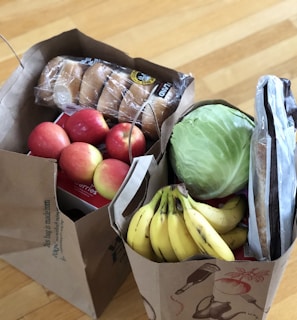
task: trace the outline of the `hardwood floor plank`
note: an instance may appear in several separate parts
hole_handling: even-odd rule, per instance
[[[32,46],[36,43],[54,36],[62,32],[60,30],[67,30],[71,29],[76,28],[76,26],[69,17],[67,17],[60,20],[56,20],[43,27],[33,29],[19,36],[14,37],[10,39],[3,33],[4,37],[9,41],[9,43],[18,54],[20,56]],[[0,51],[5,53],[0,55],[0,62],[4,62],[8,59],[14,58],[14,53],[8,48],[6,43],[0,40]],[[32,39],[37,39],[33,41]]]
[[[178,68],[182,65],[186,64],[186,61],[191,61],[208,54],[218,49],[226,47],[255,33],[274,24],[287,20],[291,16],[297,14],[297,6],[294,6],[294,0],[289,0],[287,1],[282,1],[273,6],[261,11],[229,24],[225,27],[208,33],[205,35],[183,44],[160,55],[153,57],[152,60],[157,63],[165,65],[172,68]]]
[[[297,35],[282,41],[268,48],[258,52],[255,54],[240,60],[225,68],[218,69],[217,71],[204,77],[205,82],[209,88],[213,88],[213,93],[223,91],[243,81],[247,78],[253,78],[258,79],[262,75],[264,70],[269,74],[273,73],[270,70],[274,67],[276,58],[281,64],[288,60],[292,59],[295,55],[295,51],[291,48],[297,48]],[[250,68],[251,64],[255,67]],[[242,70],[246,70],[243,74]]]
[[[0,291],[0,299],[11,293],[19,290],[30,283],[31,281],[27,276],[8,265],[7,264],[1,268],[0,269],[0,284],[1,282]]]
[[[197,70],[197,74],[194,76],[201,78],[221,69],[227,68],[231,65],[245,58],[248,58],[253,55],[281,42],[281,41],[289,39],[297,34],[297,29],[288,19],[277,24],[270,26],[250,35],[223,48],[216,50],[214,50],[208,54],[196,59],[194,59],[188,64],[183,65],[181,68],[185,72],[191,72],[191,70]]]
[[[27,314],[38,308],[45,306],[50,302],[42,287],[38,284],[34,282],[30,282],[30,283],[22,287],[17,290],[10,293],[0,299],[0,319],[10,320],[14,320]]]
[[[63,300],[59,299],[57,299],[47,304],[43,307],[37,309],[29,313],[24,316],[24,320],[38,320],[45,319],[50,315],[51,319],[60,320],[69,320],[80,319],[83,315],[83,313],[77,309],[72,307],[71,305]]]

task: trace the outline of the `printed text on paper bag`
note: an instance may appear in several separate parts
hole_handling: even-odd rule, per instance
[[[63,252],[63,221],[61,218],[60,212],[56,209],[55,212],[54,217],[52,217],[51,212],[51,200],[44,200],[44,229],[43,244],[45,247],[52,248],[52,255],[56,258],[63,260],[65,259]]]

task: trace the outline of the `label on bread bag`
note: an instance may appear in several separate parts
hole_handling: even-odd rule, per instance
[[[156,80],[156,79],[148,75],[136,70],[133,70],[130,75],[131,78],[133,82],[134,82],[141,85],[148,85],[153,84]]]
[[[79,59],[79,62],[83,64],[91,66],[101,61],[100,59],[87,57],[85,58],[83,58]]]
[[[154,96],[155,95],[161,98],[165,98],[171,87],[172,87],[172,83],[166,82],[167,83],[162,83],[158,85],[158,86],[154,92]]]

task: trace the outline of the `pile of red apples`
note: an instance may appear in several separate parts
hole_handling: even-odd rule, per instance
[[[144,155],[146,150],[146,140],[144,134],[138,127],[127,122],[118,123],[110,127],[102,114],[102,113],[95,109],[87,108],[75,112],[68,118],[63,126],[53,122],[43,122],[34,127],[28,138],[28,146],[32,155],[47,158],[51,158],[56,159],[59,167],[72,181],[89,185],[93,184],[97,192],[106,199],[112,200],[129,171],[131,158]],[[104,144],[106,152],[101,151]]]

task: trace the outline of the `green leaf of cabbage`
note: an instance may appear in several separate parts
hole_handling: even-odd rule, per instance
[[[183,182],[192,196],[199,199],[205,199],[222,198],[240,190],[247,185],[249,170],[250,146],[251,137],[254,127],[254,122],[247,116],[239,110],[220,104],[213,104],[199,107],[193,110],[189,113],[179,122],[174,127],[169,143],[169,160],[174,171],[179,180]]]

